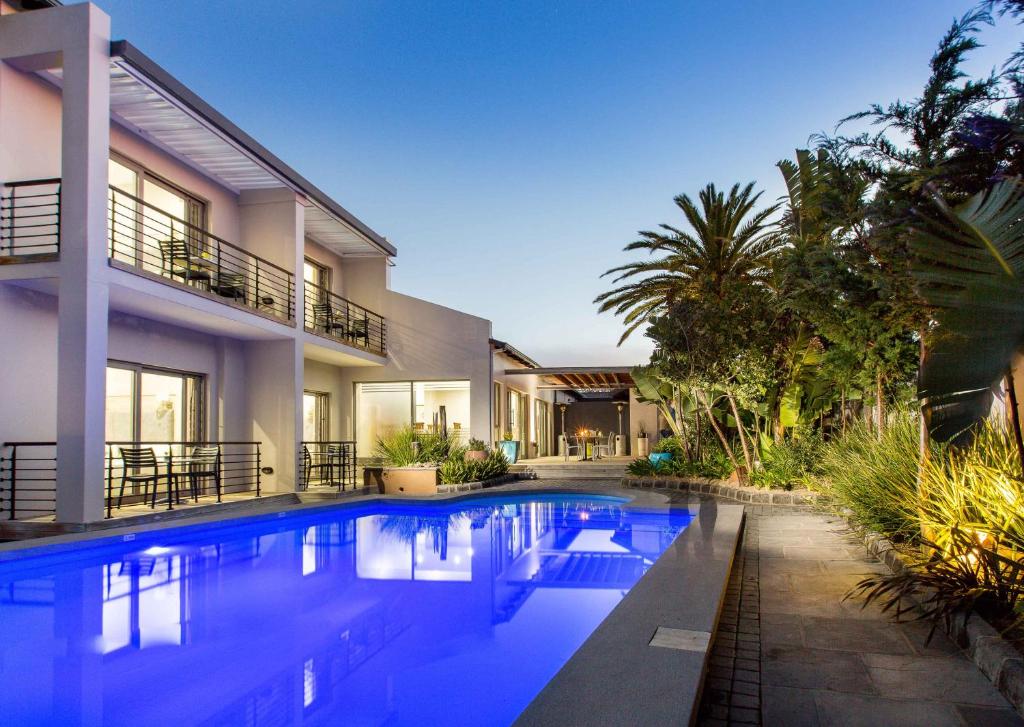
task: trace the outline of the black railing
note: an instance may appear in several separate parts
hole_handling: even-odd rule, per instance
[[[5,183],[0,191],[0,258],[24,258],[29,261],[38,256],[53,256],[58,254],[60,246],[61,179],[55,178],[12,182]]]
[[[386,355],[386,323],[383,317],[321,287],[304,282],[304,326],[307,331],[332,338],[382,356]]]
[[[51,515],[55,512],[56,498],[56,442],[5,442],[0,447],[0,517],[10,520],[26,519]]]
[[[294,320],[294,275],[286,270],[214,235],[200,227],[161,210],[137,197],[111,187],[108,203],[109,256],[111,260],[149,274],[159,276],[239,305],[288,321]]]
[[[355,441],[301,442],[301,444],[301,458],[299,490],[303,491],[308,490],[310,486],[324,486],[335,487],[343,491],[349,486],[357,487],[356,446]]]
[[[261,442],[133,442],[107,442],[105,491],[107,518],[112,517],[115,510],[125,506],[147,504],[153,509],[161,502],[169,509],[188,500],[197,501],[199,497],[215,496],[220,503],[224,494],[255,493],[256,498],[261,496]]]

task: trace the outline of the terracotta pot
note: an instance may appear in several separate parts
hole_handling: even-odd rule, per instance
[[[470,450],[465,453],[464,459],[468,461],[473,460],[479,461],[483,461],[487,459],[488,453],[484,450]]]
[[[437,467],[384,467],[382,475],[384,486],[384,493],[390,495],[432,495],[437,493],[437,486],[439,482],[439,472]]]

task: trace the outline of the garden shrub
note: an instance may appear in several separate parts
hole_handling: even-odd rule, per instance
[[[821,470],[821,457],[824,444],[818,433],[808,433],[798,437],[791,437],[765,447],[761,457],[761,468],[751,474],[751,482],[760,487],[790,489],[794,487],[807,487]]]

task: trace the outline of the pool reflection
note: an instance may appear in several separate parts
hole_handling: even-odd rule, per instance
[[[475,721],[492,724],[511,721],[690,521],[687,513],[668,516],[630,513],[604,501],[542,498],[453,511],[422,507],[384,507],[304,517],[303,521],[223,530],[219,541],[210,535],[164,543],[119,546],[74,562],[41,559],[36,567],[0,567],[0,713],[9,724],[267,724],[436,724]]]

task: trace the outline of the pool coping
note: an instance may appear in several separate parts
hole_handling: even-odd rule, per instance
[[[42,557],[75,550],[82,550],[115,545],[134,540],[139,536],[155,533],[181,534],[211,526],[225,528],[273,521],[291,514],[306,513],[311,514],[330,509],[349,509],[377,503],[402,504],[411,506],[435,503],[454,503],[466,500],[495,498],[508,494],[519,495],[572,495],[602,497],[617,497],[625,499],[624,509],[639,509],[660,512],[684,506],[670,503],[668,496],[656,493],[639,493],[618,488],[597,487],[591,488],[541,488],[509,484],[498,488],[424,496],[399,496],[379,494],[356,495],[339,498],[302,500],[303,493],[296,493],[296,502],[271,504],[267,509],[255,512],[250,509],[216,512],[188,517],[143,522],[94,530],[88,530],[0,543],[0,565],[33,557]]]
[[[587,725],[691,724],[695,723],[708,660],[745,518],[743,506],[702,499],[696,517],[517,718],[516,727]],[[678,636],[676,648],[651,645],[657,634],[662,643],[663,628]],[[708,634],[703,648],[693,642],[699,634]]]

